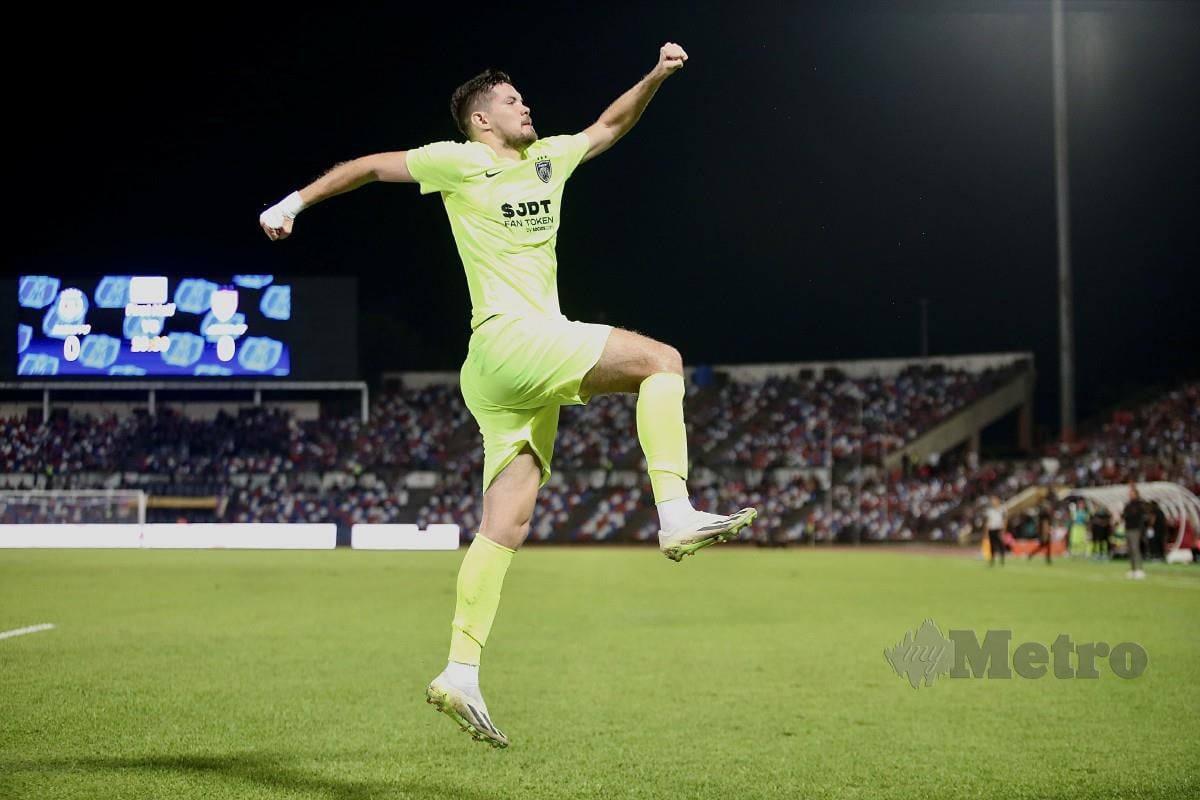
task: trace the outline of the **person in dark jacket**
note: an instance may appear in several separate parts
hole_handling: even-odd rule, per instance
[[[1027,555],[1031,560],[1036,554],[1044,549],[1046,564],[1052,563],[1051,552],[1053,521],[1053,510],[1049,504],[1043,504],[1037,516],[1037,536],[1039,543],[1037,547]]]
[[[1141,498],[1136,486],[1131,483],[1128,501],[1122,513],[1125,529],[1130,561],[1130,570],[1126,577],[1136,580],[1144,579],[1145,574],[1142,568],[1142,555],[1141,548],[1143,535],[1146,525],[1148,513],[1147,505]]]
[[[1099,558],[1107,559],[1111,556],[1110,541],[1113,525],[1112,513],[1104,506],[1091,516],[1091,527],[1093,550],[1093,555]]]

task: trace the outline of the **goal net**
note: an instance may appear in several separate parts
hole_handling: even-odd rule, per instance
[[[144,524],[146,520],[146,492],[137,490],[0,490],[0,524]]]

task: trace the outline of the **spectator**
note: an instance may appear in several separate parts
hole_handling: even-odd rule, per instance
[[[1113,521],[1111,513],[1106,507],[1102,507],[1091,515],[1091,525],[1093,556],[1105,560],[1111,557],[1110,548],[1110,540],[1112,533]]]

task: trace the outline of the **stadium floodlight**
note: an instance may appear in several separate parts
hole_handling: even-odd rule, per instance
[[[1058,270],[1059,319],[1060,412],[1061,437],[1062,441],[1073,441],[1075,433],[1074,361],[1072,283],[1070,233],[1066,67],[1065,44],[1065,20],[1062,0],[1052,0],[1052,47],[1054,104],[1056,215]]]

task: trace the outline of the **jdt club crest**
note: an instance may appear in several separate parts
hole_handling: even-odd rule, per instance
[[[551,177],[551,163],[549,159],[542,159],[535,162],[535,168],[537,176],[545,183],[548,183]]]

